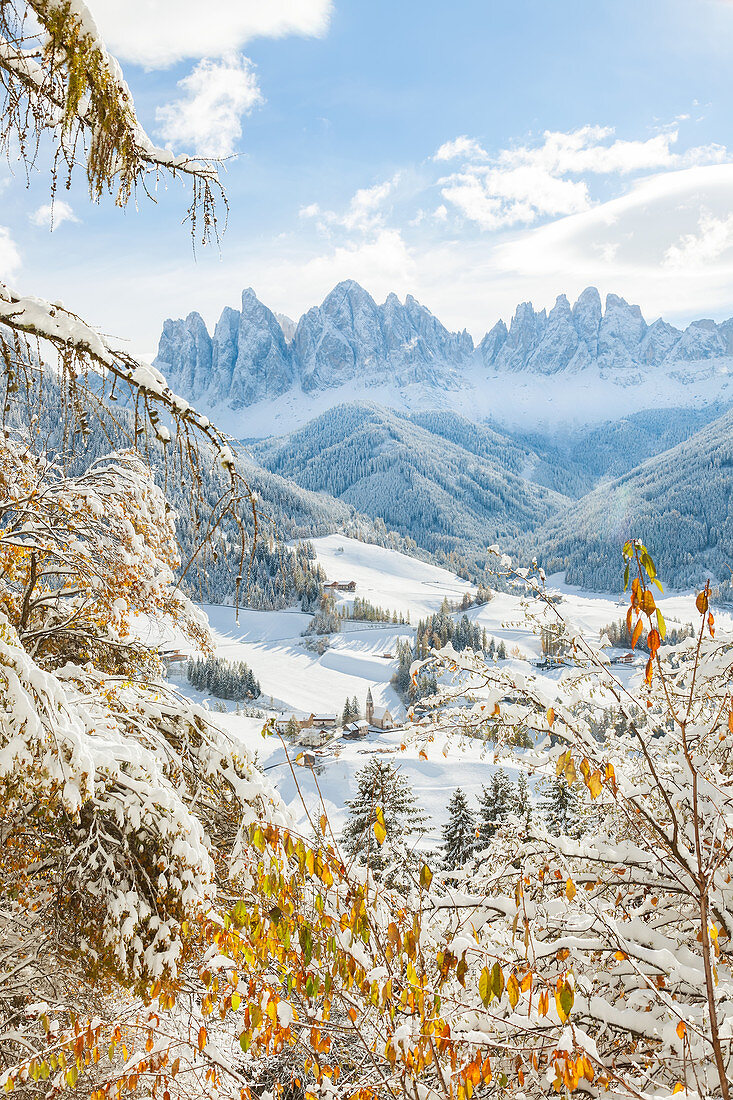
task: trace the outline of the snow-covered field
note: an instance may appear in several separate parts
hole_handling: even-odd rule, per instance
[[[471,586],[445,569],[336,534],[312,541],[329,580],[356,581],[356,595],[410,618],[410,626],[345,623],[343,633],[334,636],[330,647],[321,657],[305,649],[302,635],[311,617],[298,610],[268,612],[241,610],[238,623],[231,607],[205,605],[218,655],[231,661],[244,660],[253,670],[263,690],[260,705],[266,712],[341,713],[346,698],[356,696],[363,712],[367,690],[371,690],[375,705],[387,705],[397,718],[404,717],[405,710],[390,682],[397,663],[383,655],[394,654],[398,638],[412,637],[418,620],[439,609],[445,597],[456,603]],[[321,752],[317,772],[296,765],[292,774],[279,738],[261,736],[263,720],[236,715],[231,702],[229,714],[220,718],[258,758],[301,821],[306,821],[297,786],[309,807],[317,805],[321,793],[334,828],[339,828],[345,818],[344,802],[354,794],[356,774],[374,752],[389,753],[413,786],[416,800],[432,818],[430,843],[437,844],[451,791],[459,785],[473,799],[494,770],[490,748],[476,741],[443,740],[430,745],[426,761],[414,744],[401,751],[401,732],[373,733],[360,742],[335,739]],[[526,621],[527,604],[517,595],[497,593],[489,604],[469,609],[468,615],[498,642],[503,639],[513,666],[526,672],[526,662],[540,656],[539,638]],[[603,627],[625,615],[625,603],[608,595],[585,593],[564,585],[560,576],[550,578],[549,588],[562,597],[561,611],[592,640],[597,640]],[[694,597],[677,593],[657,599],[669,626],[695,620]],[[563,671],[555,668],[542,674],[551,693]],[[199,701],[205,698],[182,678],[174,678],[181,690]],[[626,682],[639,675],[639,667],[613,670]],[[733,629],[731,615],[717,615],[722,629]],[[354,599],[342,592],[336,598],[343,603]],[[174,644],[186,649],[179,636]]]

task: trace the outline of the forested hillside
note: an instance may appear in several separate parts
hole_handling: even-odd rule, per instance
[[[511,541],[563,506],[564,498],[522,477],[522,468],[536,459],[531,452],[496,433],[451,414],[427,414],[412,419],[366,403],[336,407],[293,435],[253,446],[253,452],[265,466],[311,490],[324,491],[385,523],[430,551],[482,554],[490,542]]]
[[[591,589],[614,591],[619,585],[614,551],[629,538],[641,538],[654,549],[661,572],[672,586],[681,587],[699,583],[709,577],[725,582],[730,576],[728,566],[733,564],[733,412],[729,411],[682,443],[650,459],[623,476],[600,487],[547,522],[524,544],[525,552],[540,552],[548,572],[565,569],[567,582]]]

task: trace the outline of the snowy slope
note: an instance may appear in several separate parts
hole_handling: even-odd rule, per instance
[[[337,534],[312,540],[318,562],[323,566],[329,580],[356,580],[358,594],[378,605],[405,614],[409,613],[413,624],[421,617],[438,610],[444,598],[459,600],[465,592],[473,590],[473,586],[443,568],[410,558],[396,551],[367,544]],[[348,594],[339,593],[336,598],[343,602],[349,602]]]
[[[356,695],[363,708],[367,689],[371,689],[376,704],[387,704],[398,716],[404,713],[389,681],[396,665],[382,655],[393,650],[398,637],[411,637],[414,628],[348,623],[321,658],[303,649],[301,633],[310,617],[298,611],[241,611],[237,624],[232,607],[206,606],[218,655],[250,664],[263,687],[262,707],[268,712],[270,694],[276,707],[303,712],[341,712],[345,698]],[[438,845],[450,794],[458,785],[474,800],[495,769],[490,745],[441,736],[428,746],[409,744],[403,751],[401,732],[371,733],[364,741],[350,742],[336,738],[319,754],[316,772],[296,765],[291,773],[280,739],[261,737],[263,721],[234,714],[231,702],[229,715],[215,715],[259,760],[303,826],[307,821],[300,795],[311,810],[319,806],[319,787],[333,827],[337,833],[346,818],[345,801],[354,795],[357,773],[374,752],[387,754],[410,782],[417,801],[432,819],[426,846]],[[439,608],[444,596],[457,601],[470,586],[444,569],[409,558],[399,553],[335,535],[315,540],[316,555],[330,578],[356,581],[358,595],[409,616],[413,622]],[[525,602],[516,594],[498,592],[488,604],[470,609],[467,614],[497,640],[505,641],[512,667],[519,673],[530,670],[524,659],[539,656],[539,640],[527,623]],[[619,620],[626,606],[622,599],[575,589],[552,576],[548,588],[562,597],[562,613],[596,642],[604,625]],[[695,621],[694,597],[678,593],[659,597],[658,602],[669,625]],[[557,668],[543,674],[544,685],[550,696],[564,673]],[[640,675],[640,668],[613,669],[625,683]],[[731,614],[715,612],[721,630],[733,629]],[[174,682],[186,693],[201,701],[202,695],[178,679]],[[155,628],[149,629],[145,640],[155,641]],[[182,647],[182,639],[169,637],[168,642]],[[342,602],[352,598],[340,593]],[[426,747],[427,760],[419,754]],[[518,753],[517,768],[523,767]]]

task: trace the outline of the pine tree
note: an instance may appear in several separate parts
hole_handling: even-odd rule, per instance
[[[358,858],[359,862],[368,863],[373,870],[381,870],[390,862],[403,858],[410,852],[416,840],[427,832],[425,823],[428,819],[416,803],[412,789],[390,761],[384,761],[376,756],[356,775],[357,789],[354,799],[346,802],[349,817],[342,833],[342,843],[346,852]],[[377,819],[377,807],[382,810],[386,835],[382,845],[378,843],[374,830]]]
[[[502,639],[499,643],[496,653],[497,659],[503,660],[507,658],[507,652],[505,643]]]
[[[512,784],[504,770],[500,768],[494,774],[488,787],[483,786],[482,793],[479,803],[479,846],[483,847],[487,846],[501,824],[512,812],[515,800]]]
[[[300,732],[300,727],[297,721],[293,715],[291,715],[286,728],[286,735],[289,737],[294,738],[298,736]]]
[[[355,721],[359,720],[361,716],[360,711],[358,700],[356,695],[352,698],[351,707],[351,720]]]
[[[544,791],[539,806],[549,832],[557,836],[579,837],[584,832],[581,814],[579,797],[574,787],[569,785],[563,775],[553,778],[544,784]]]
[[[345,727],[352,721],[352,706],[348,696],[344,704],[342,715],[342,726]]]
[[[460,787],[455,789],[448,804],[448,820],[443,829],[444,866],[450,870],[463,867],[469,862],[477,844],[476,831],[476,818],[469,806],[464,793]]]

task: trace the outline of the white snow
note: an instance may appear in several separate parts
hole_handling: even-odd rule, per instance
[[[258,704],[265,712],[341,713],[346,698],[356,695],[363,712],[367,690],[371,690],[375,706],[387,706],[399,721],[406,712],[390,683],[397,662],[382,655],[394,652],[398,638],[412,638],[417,621],[438,610],[445,596],[454,603],[473,587],[443,568],[337,534],[313,540],[316,554],[329,580],[356,581],[356,594],[375,604],[410,616],[411,626],[345,622],[342,634],[334,635],[329,649],[320,657],[304,648],[302,635],[311,617],[300,611],[240,611],[238,625],[233,607],[205,605],[217,654],[230,661],[245,660],[260,682],[263,694]],[[443,736],[427,747],[428,759],[420,757],[420,746],[413,743],[402,750],[402,732],[371,732],[365,740],[343,741],[339,736],[316,754],[317,772],[295,764],[292,775],[279,737],[262,737],[263,720],[234,714],[235,703],[228,703],[230,714],[216,717],[255,753],[282,796],[302,821],[306,820],[300,794],[310,808],[319,805],[319,787],[336,833],[345,819],[344,802],[354,794],[356,774],[374,752],[387,753],[394,759],[413,787],[416,800],[432,818],[428,844],[438,844],[449,795],[459,784],[473,801],[494,770],[491,746],[473,740],[462,742]],[[503,640],[516,673],[529,672],[527,661],[540,657],[540,640],[526,621],[527,601],[514,594],[496,593],[491,601],[466,613],[497,641]],[[548,589],[562,597],[560,608],[572,624],[597,643],[602,627],[625,616],[626,602],[608,595],[582,592],[564,584],[560,575],[549,578]],[[668,625],[697,621],[691,594],[675,593],[657,598]],[[549,699],[555,696],[561,669],[549,669],[541,675]],[[613,667],[614,674],[625,683],[641,673],[638,667]],[[200,702],[204,697],[184,681],[175,680],[183,692]],[[733,629],[733,617],[719,612],[719,625]],[[165,643],[185,650],[185,641],[178,637]],[[354,596],[338,592],[336,601],[351,602]],[[287,746],[293,758],[301,751],[298,746]]]

